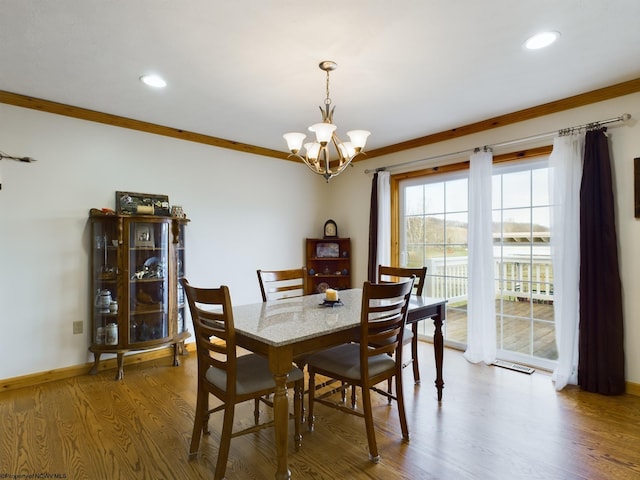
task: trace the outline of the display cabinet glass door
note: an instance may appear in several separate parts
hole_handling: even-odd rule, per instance
[[[93,319],[93,340],[96,344],[117,345],[118,341],[117,330],[118,294],[117,285],[118,263],[117,252],[118,254],[117,225],[115,221],[92,222],[93,284],[94,288]]]
[[[129,307],[130,319],[128,344],[134,344],[158,340],[169,336],[168,326],[169,266],[168,250],[169,234],[169,224],[165,222],[160,223],[150,222],[131,222],[129,230]]]
[[[185,224],[180,223],[178,227],[179,230],[178,243],[175,250],[176,254],[177,282],[177,333],[179,334],[187,330],[187,328],[185,324],[186,304],[185,294],[181,282],[185,275]]]

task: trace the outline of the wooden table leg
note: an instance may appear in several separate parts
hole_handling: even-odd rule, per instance
[[[413,368],[414,382],[416,384],[420,384],[421,381],[420,376],[418,360],[418,325],[416,321],[412,326],[412,330],[413,336],[411,340],[412,367]]]
[[[286,383],[288,374],[274,376],[276,383],[276,387],[274,397],[274,412],[275,436],[277,455],[277,468],[275,476],[276,480],[288,480],[290,476],[287,457],[288,449],[288,411],[289,409]]]
[[[443,370],[443,339],[442,328],[443,322],[441,313],[437,313],[439,314],[433,317],[434,327],[434,335],[433,339],[436,371],[436,377],[435,384],[437,391],[437,396],[439,403],[442,399],[442,392],[444,385],[442,368]]]
[[[270,366],[276,384],[273,403],[274,407],[274,421],[275,439],[277,455],[277,468],[275,476],[276,480],[289,480],[291,476],[288,466],[288,441],[289,405],[287,391],[288,372],[292,369],[292,354],[290,350],[285,348],[280,349],[272,349],[269,354]]]

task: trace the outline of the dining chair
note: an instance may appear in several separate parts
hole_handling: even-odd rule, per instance
[[[278,270],[264,270],[258,269],[257,274],[263,302],[272,301],[303,296],[307,293],[307,270],[305,266],[298,269]],[[304,370],[308,353],[294,356],[293,363],[298,366],[301,370]],[[305,413],[304,404],[302,410],[302,418],[304,421]],[[308,392],[304,390],[304,395]]]
[[[402,281],[415,276],[413,291],[415,295],[422,296],[427,272],[427,267],[413,268],[397,267],[378,265],[378,282],[382,283]],[[412,363],[413,369],[414,383],[420,384],[420,377],[418,357],[418,325],[415,321],[410,328],[407,326],[403,337],[403,345],[411,344],[411,357],[402,366],[405,367]]]
[[[263,302],[272,301],[304,296],[307,289],[307,271],[306,266],[298,269],[280,270],[257,270],[257,274]],[[304,369],[306,362],[306,354],[295,356],[293,361],[300,369]]]
[[[273,425],[273,421],[259,423],[259,408],[260,401],[272,406],[266,396],[275,392],[275,383],[266,358],[254,353],[238,356],[236,350],[236,336],[229,290],[227,286],[216,288],[198,288],[191,286],[186,279],[181,279],[189,306],[195,333],[198,365],[196,410],[189,454],[194,457],[198,453],[201,436],[209,433],[208,424],[210,415],[223,409],[224,413],[214,480],[224,479],[231,438],[256,431]],[[294,367],[289,373],[288,387],[294,387],[294,435],[295,449],[299,448],[301,441],[300,427],[302,407],[302,396],[304,385],[304,373],[299,369]],[[254,399],[254,425],[233,433],[235,405]],[[209,394],[218,398],[222,403],[213,409],[209,409]]]
[[[357,343],[348,343],[316,352],[308,357],[307,364],[309,378],[308,424],[309,432],[314,430],[314,406],[315,402],[364,418],[369,449],[369,459],[375,463],[380,460],[375,435],[371,399],[372,390],[397,401],[402,435],[405,441],[409,440],[402,385],[402,339],[405,329],[409,301],[412,290],[414,278],[400,283],[379,284],[364,283],[362,297],[360,329]],[[339,392],[344,394],[344,389],[359,387],[361,391],[362,403],[362,411],[339,402],[332,401],[330,397]],[[342,385],[327,391],[316,390],[315,379],[316,374],[341,381]],[[376,385],[391,378],[395,379],[395,396],[388,392],[378,389]]]
[[[257,274],[263,302],[305,295],[307,288],[307,270],[305,266],[301,268],[285,270],[257,270]]]

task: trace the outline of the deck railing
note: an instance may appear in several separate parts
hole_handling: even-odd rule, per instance
[[[550,256],[539,255],[532,258],[532,264],[530,257],[523,258],[522,256],[503,257],[502,261],[494,258],[494,267],[496,282],[496,296],[511,300],[527,300],[531,298],[534,302],[545,303],[553,303],[553,274]],[[447,298],[450,304],[467,302],[468,257],[448,257],[446,258],[432,258],[427,261],[427,277],[424,291],[425,295],[434,297]]]

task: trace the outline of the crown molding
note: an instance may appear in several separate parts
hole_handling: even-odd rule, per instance
[[[529,108],[448,130],[372,150],[360,158],[354,159],[353,163],[377,157],[420,147],[504,126],[622,96],[640,91],[640,77],[632,80]],[[61,115],[88,121],[155,134],[187,141],[258,155],[291,161],[297,161],[289,157],[288,152],[280,151],[160,125],[32,97],[0,90],[0,103]]]
[[[551,102],[459,127],[410,140],[369,151],[366,154],[367,159],[399,152],[449,140],[512,124],[595,103],[630,94],[640,91],[640,77],[632,80]]]

